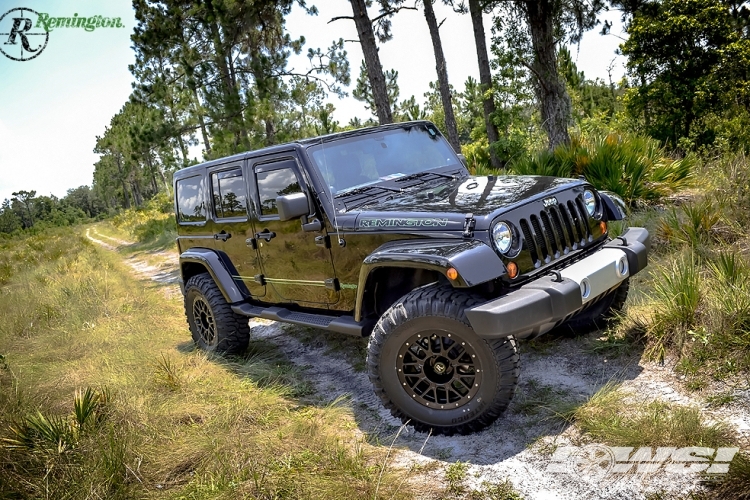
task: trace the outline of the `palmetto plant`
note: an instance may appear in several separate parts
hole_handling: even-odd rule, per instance
[[[89,428],[96,425],[104,414],[105,408],[111,399],[111,395],[106,387],[97,391],[90,388],[84,390],[76,390],[74,397],[74,414],[68,417],[52,416],[45,415],[40,411],[29,415],[10,427],[12,437],[2,439],[2,445],[7,448],[22,450],[29,452],[46,452],[61,455],[75,448],[81,435]]]
[[[582,175],[598,189],[614,192],[631,205],[640,200],[657,200],[689,185],[695,163],[694,157],[689,156],[679,159],[670,158],[657,142],[647,137],[608,134],[610,135],[589,138],[573,137],[570,144],[557,146],[553,151],[543,150],[514,162],[512,169],[515,173],[530,175],[550,175],[564,177],[573,177]]]

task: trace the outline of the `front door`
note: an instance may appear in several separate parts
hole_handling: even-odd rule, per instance
[[[214,248],[230,262],[236,271],[233,276],[235,280],[243,282],[253,298],[262,298],[265,294],[265,286],[255,278],[262,273],[257,253],[252,247],[250,239],[254,237],[254,227],[249,217],[247,185],[243,178],[242,161],[213,167],[209,171],[209,180],[213,210],[212,218],[213,226]]]
[[[330,249],[326,244],[325,232],[303,232],[300,219],[280,222],[276,205],[276,197],[299,192],[306,192],[309,200],[310,194],[301,180],[300,172],[296,159],[291,157],[280,158],[251,160],[256,187],[256,239],[263,272],[263,280],[280,301],[295,302],[307,307],[319,307],[337,302],[339,297],[338,288],[334,273]],[[314,210],[311,204],[311,216]]]

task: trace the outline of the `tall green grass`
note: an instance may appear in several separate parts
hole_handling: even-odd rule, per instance
[[[670,352],[681,357],[678,369],[698,382],[707,378],[721,379],[750,370],[750,264],[746,258],[730,248],[711,249],[703,255],[692,252],[673,254],[671,263],[657,266],[652,273],[652,290],[648,301],[651,314],[646,326],[646,337],[649,344],[646,353],[657,359],[664,359]],[[694,387],[699,389],[704,383],[696,383]]]
[[[568,418],[597,441],[613,446],[630,446],[634,447],[651,446],[698,446],[717,447],[732,443],[729,431],[725,424],[707,422],[702,416],[700,408],[673,404],[659,401],[640,400],[616,384],[609,383],[605,385],[586,402],[569,413]]]
[[[351,410],[344,405],[320,407],[301,399],[309,389],[304,377],[273,346],[256,340],[243,358],[220,359],[194,349],[186,328],[180,299],[166,299],[155,284],[134,281],[116,255],[94,246],[79,235],[62,230],[5,243],[0,256],[6,270],[0,291],[0,498],[132,498],[155,497],[182,498],[377,498],[408,498],[410,489],[390,467],[381,475],[384,452],[358,436]]]

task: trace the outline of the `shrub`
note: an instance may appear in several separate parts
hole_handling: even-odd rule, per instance
[[[657,268],[655,274],[656,278],[651,299],[654,305],[653,321],[648,330],[649,337],[652,342],[651,352],[659,358],[663,358],[667,348],[674,346],[681,350],[687,336],[687,332],[696,323],[696,315],[701,299],[701,291],[699,285],[699,274],[694,255],[688,254],[676,259],[670,266]]]
[[[488,175],[494,172],[491,169],[490,154],[487,139],[481,139],[470,144],[462,146],[462,151],[467,161],[468,168],[473,175]]]
[[[701,246],[730,239],[733,233],[726,230],[727,224],[723,219],[721,207],[708,198],[706,198],[698,202],[687,203],[677,208],[673,208],[666,213],[658,229],[662,236],[672,244],[685,244],[695,247]]]
[[[589,139],[574,137],[569,145],[560,145],[552,151],[543,150],[518,160],[513,164],[512,169],[515,173],[529,175],[549,175],[567,177],[582,175],[598,189],[614,192],[632,206],[639,200],[653,201],[659,199],[687,186],[690,182],[696,161],[693,156],[687,156],[681,159],[670,158],[654,139],[631,135],[611,134]]]

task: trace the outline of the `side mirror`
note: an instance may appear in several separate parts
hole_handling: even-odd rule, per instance
[[[468,168],[468,165],[466,157],[463,154],[459,153],[457,155],[460,160],[464,166]]]
[[[280,196],[276,198],[276,205],[278,212],[281,221],[286,221],[298,218],[304,215],[308,215],[310,211],[307,197],[305,193],[301,192]]]

